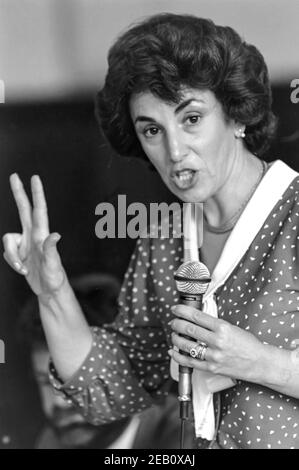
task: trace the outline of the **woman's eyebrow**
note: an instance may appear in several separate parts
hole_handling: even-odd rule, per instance
[[[175,114],[177,114],[190,104],[194,103],[193,102],[201,104],[205,104],[205,102],[203,99],[191,97],[191,98],[184,101],[179,104],[175,110]]]
[[[186,100],[180,103],[175,110],[175,114],[177,114],[190,104],[193,102],[203,104],[205,104],[205,101],[201,99],[195,98],[192,97],[192,98]],[[155,122],[155,119],[148,116],[143,115],[139,115],[135,120],[134,123],[138,122]]]
[[[141,122],[155,122],[155,118],[154,120],[153,118],[141,115],[142,116],[137,116],[137,117],[134,121],[134,123]]]

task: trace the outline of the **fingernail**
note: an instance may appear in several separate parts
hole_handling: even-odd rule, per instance
[[[28,272],[27,268],[23,267],[22,267],[20,271],[21,271],[21,273],[25,275],[29,273]]]
[[[57,242],[61,239],[61,235],[59,233],[55,233],[53,236],[53,239]]]
[[[170,349],[168,351],[169,356],[173,357],[171,356],[173,356],[173,351],[174,350]]]
[[[14,267],[19,270],[21,269],[21,264],[18,262],[14,262]]]
[[[171,309],[172,312],[174,313],[176,310],[176,306],[172,306]]]

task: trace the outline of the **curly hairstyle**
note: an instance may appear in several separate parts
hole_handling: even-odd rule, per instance
[[[121,155],[133,156],[146,158],[135,131],[129,111],[129,100],[132,94],[147,91],[168,103],[179,103],[182,97],[183,88],[208,89],[213,92],[221,104],[226,118],[230,118],[246,126],[246,136],[244,140],[248,149],[257,156],[263,155],[269,147],[276,130],[276,119],[271,109],[272,97],[267,68],[263,57],[256,47],[243,41],[233,28],[215,25],[211,20],[188,15],[164,14],[155,15],[136,25],[120,36],[109,51],[108,60],[109,67],[104,86],[96,95],[96,116],[106,137],[114,149]]]

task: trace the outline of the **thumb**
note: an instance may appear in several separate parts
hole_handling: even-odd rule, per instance
[[[56,260],[57,260],[57,255],[59,258],[59,255],[57,249],[57,244],[60,239],[61,239],[61,235],[59,233],[55,232],[51,234],[45,239],[45,240],[43,244],[43,249],[44,255],[47,261]]]

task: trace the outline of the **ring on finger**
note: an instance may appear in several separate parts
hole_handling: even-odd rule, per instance
[[[200,343],[193,347],[189,350],[189,355],[193,358],[198,359],[202,361],[206,360],[205,359],[207,348],[208,348],[206,343]]]

